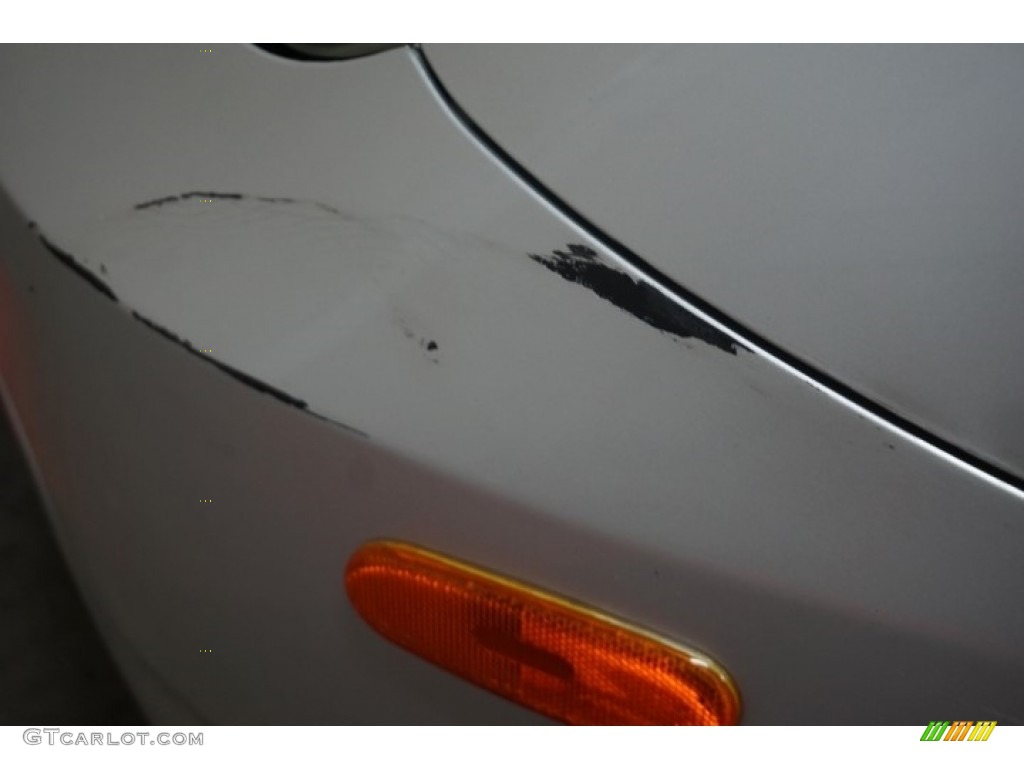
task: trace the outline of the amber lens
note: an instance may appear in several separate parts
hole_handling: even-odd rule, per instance
[[[563,722],[598,725],[627,724],[725,725],[739,721],[739,696],[725,671],[709,658],[583,606],[409,544],[381,541],[366,544],[351,557],[346,570],[346,589],[355,609],[380,634],[411,652],[495,693]]]

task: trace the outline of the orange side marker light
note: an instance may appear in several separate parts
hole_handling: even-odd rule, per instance
[[[376,541],[365,544],[350,558],[344,580],[348,595],[357,612],[381,635],[409,651],[469,681],[548,716],[572,724],[627,724],[730,725],[739,722],[740,697],[727,672],[707,656],[587,607],[532,587],[412,545],[390,541]]]

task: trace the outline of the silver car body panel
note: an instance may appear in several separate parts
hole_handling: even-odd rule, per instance
[[[340,574],[350,552],[369,537],[407,539],[582,600],[704,650],[731,670],[745,698],[745,723],[915,722],[952,709],[1007,723],[1024,718],[1018,691],[1024,680],[1020,494],[849,405],[704,321],[655,285],[643,297],[659,311],[639,314],[551,267],[569,262],[650,286],[614,253],[558,213],[466,135],[430,87],[413,52],[399,50],[335,65],[287,63],[244,45],[218,48],[215,65],[188,47],[1,49],[0,102],[16,106],[0,125],[0,180],[13,201],[1,207],[2,371],[6,388],[70,561],[142,703],[159,716],[225,722],[536,722],[538,718],[391,648],[361,624],[344,601]]]
[[[581,213],[699,296],[788,351],[898,414],[1018,476],[1024,475],[1024,360],[1010,340],[1024,324],[1024,222],[1020,202],[1024,197],[1024,48],[1006,46],[430,46],[426,52],[444,83],[473,118],[504,148]]]

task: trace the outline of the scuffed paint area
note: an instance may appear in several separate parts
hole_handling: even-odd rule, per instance
[[[307,412],[319,419],[326,421],[364,438],[369,437],[365,432],[344,423],[309,410],[307,402],[211,356],[208,349],[197,348],[188,340],[181,337],[138,311],[130,309],[130,316],[152,330],[227,374],[236,380],[257,391],[268,395],[283,403]],[[92,287],[114,303],[124,306],[115,293],[103,279],[73,256],[54,245],[39,232],[36,224],[30,221],[29,229],[34,232],[48,252]],[[105,276],[107,272],[106,266],[100,263],[100,270]],[[29,285],[29,291],[34,292],[33,287]],[[233,196],[240,200],[242,196]],[[186,195],[185,200],[192,195]]]
[[[600,260],[593,249],[581,244],[568,244],[566,251],[556,250],[550,255],[528,254],[529,258],[569,281],[579,284],[650,326],[663,332],[682,338],[695,338],[730,354],[736,355],[737,341],[687,310],[649,283],[637,281],[625,273]]]

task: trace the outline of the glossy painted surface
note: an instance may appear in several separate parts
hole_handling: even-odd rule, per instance
[[[1021,476],[1024,472],[1024,360],[1009,341],[1024,324],[1024,222],[1019,205],[1024,196],[1024,48],[1008,46],[427,46],[428,55],[453,95],[496,141],[587,217],[694,292],[787,350],[954,443]]]
[[[407,51],[311,69],[232,46],[212,65],[187,48],[4,50],[4,71],[32,72],[18,89],[0,80],[0,99],[21,105],[0,148],[0,180],[23,213],[2,213],[3,372],[75,567],[124,665],[155,712],[181,702],[204,719],[229,722],[513,722],[534,717],[385,646],[360,624],[342,597],[341,572],[348,555],[369,537],[411,540],[583,601],[706,651],[731,670],[745,699],[745,722],[918,722],[945,706],[1003,722],[1022,720],[1024,617],[1015,608],[1024,580],[1019,553],[1024,526],[1020,498],[867,419],[756,354],[662,331],[546,267],[543,260],[580,247],[614,272],[622,263],[554,214],[467,138],[438,104]],[[25,223],[30,217],[43,235],[114,289],[116,304],[45,250]],[[308,413],[233,379],[213,359],[308,403]],[[133,317],[132,310],[192,342],[192,352]]]

